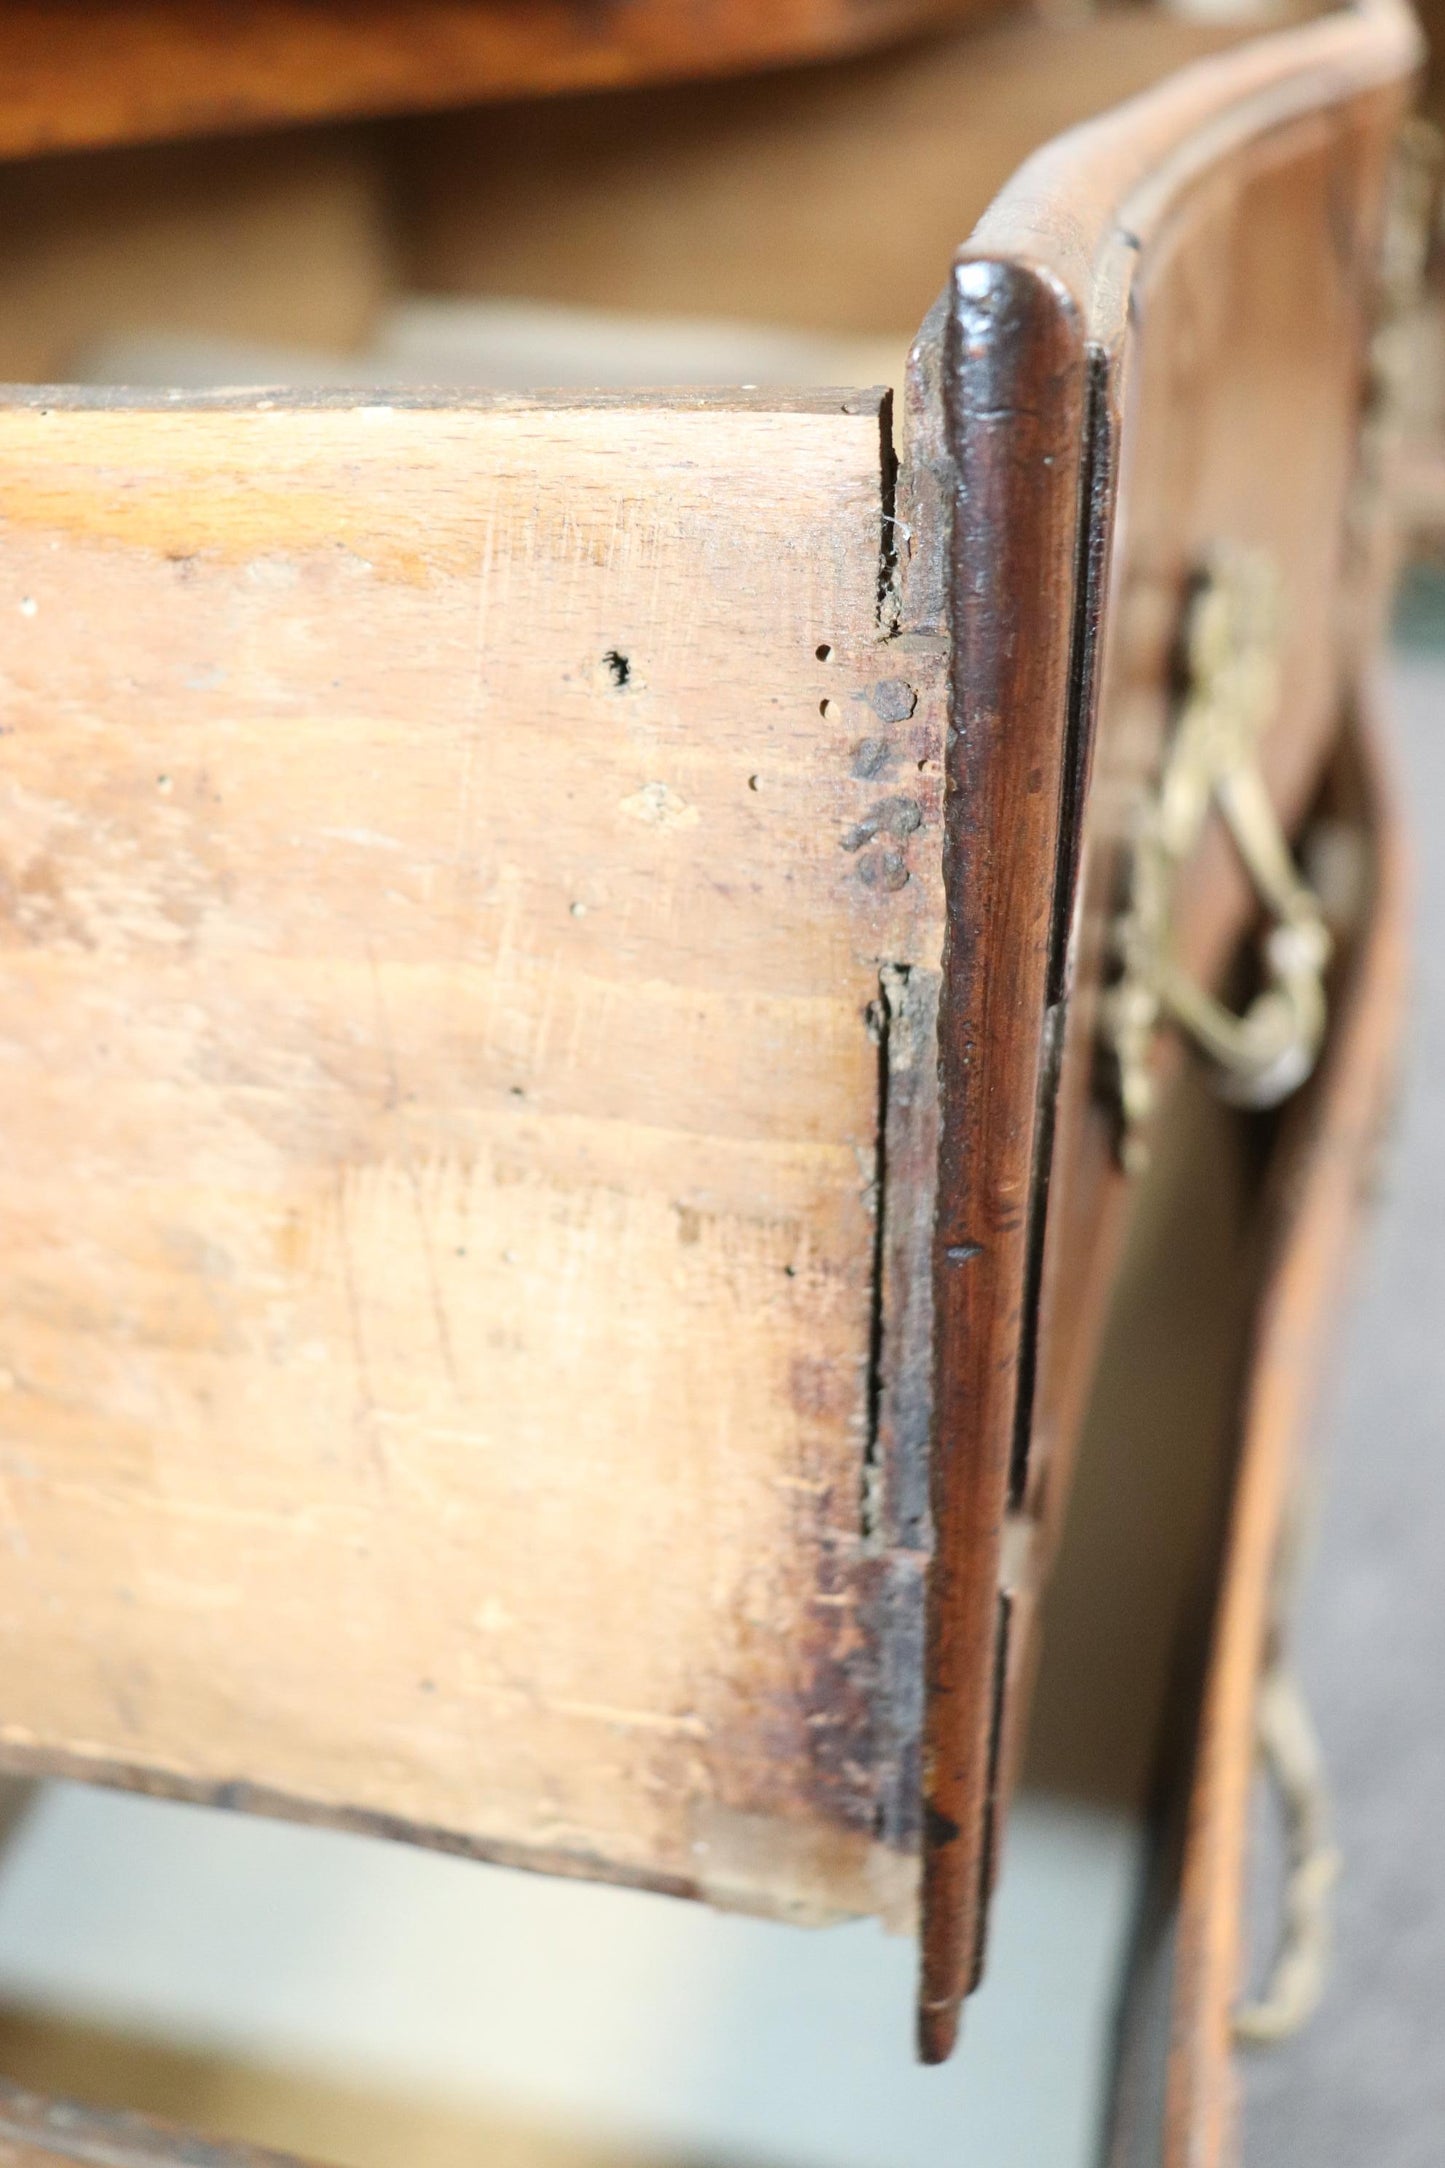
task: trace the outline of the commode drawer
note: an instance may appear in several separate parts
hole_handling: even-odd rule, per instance
[[[977,1967],[1045,1578],[1159,1079],[1192,1036],[1235,1096],[1282,1097],[1328,1043],[1330,930],[1291,858],[1353,702],[1380,578],[1371,371],[1388,166],[1416,52],[1409,22],[1384,0],[1209,58],[1035,156],[983,218],[911,349],[905,389],[572,393],[11,391],[0,410],[0,1750],[6,1763],[330,1822],[811,1921],[873,1912],[923,1938],[922,2050],[945,2055]],[[1263,1008],[1237,1043],[1228,1011],[1264,920]],[[1197,820],[1176,850],[1168,783],[1195,738]]]

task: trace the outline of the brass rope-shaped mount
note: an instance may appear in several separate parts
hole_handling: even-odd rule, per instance
[[[1192,598],[1184,632],[1185,685],[1157,789],[1142,811],[1131,860],[1126,901],[1114,925],[1113,947],[1120,974],[1104,996],[1102,1030],[1115,1070],[1120,1112],[1120,1156],[1131,1171],[1146,1163],[1144,1132],[1155,1098],[1152,1054],[1156,1033],[1165,1024],[1178,1028],[1210,1064],[1220,1095],[1237,1104],[1264,1108],[1279,1103],[1301,1084],[1314,1066],[1327,1024],[1324,979],[1332,944],[1322,909],[1296,869],[1259,765],[1259,743],[1279,708],[1278,589],[1272,565],[1258,552],[1222,548],[1213,553]],[[1213,814],[1223,818],[1268,918],[1261,942],[1259,991],[1241,1014],[1231,1010],[1189,974],[1175,953],[1173,913],[1176,884]]]
[[[1331,1835],[1328,1791],[1320,1748],[1309,1710],[1292,1670],[1277,1657],[1261,1678],[1256,1717],[1260,1758],[1278,1793],[1286,1828],[1287,1860],[1279,1941],[1263,1992],[1237,2007],[1232,2024],[1236,2040],[1267,2047],[1293,2036],[1310,2020],[1324,1993],[1331,1953],[1333,1896],[1342,1865]]]

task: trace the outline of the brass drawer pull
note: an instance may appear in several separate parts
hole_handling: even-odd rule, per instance
[[[1327,1023],[1324,978],[1332,942],[1319,902],[1297,871],[1259,766],[1258,746],[1278,707],[1278,593],[1273,568],[1259,552],[1216,550],[1192,598],[1185,628],[1185,689],[1157,791],[1144,809],[1134,846],[1127,899],[1113,930],[1120,975],[1104,998],[1103,1034],[1114,1063],[1121,1116],[1120,1157],[1131,1170],[1144,1162],[1143,1129],[1155,1100],[1151,1053],[1156,1031],[1167,1022],[1181,1030],[1212,1065],[1220,1094],[1238,1105],[1275,1105],[1302,1084],[1315,1063]],[[1225,823],[1269,918],[1261,946],[1261,988],[1241,1015],[1233,1012],[1188,974],[1174,952],[1173,906],[1176,882],[1216,810]]]
[[[1260,1757],[1276,1788],[1285,1820],[1288,1854],[1279,1945],[1262,1993],[1237,2007],[1233,2021],[1236,2039],[1254,2045],[1271,2045],[1292,2036],[1306,2024],[1319,2003],[1326,1982],[1332,1937],[1332,1899],[1342,1863],[1330,1835],[1329,1801],[1320,1748],[1309,1710],[1292,1669],[1276,1658],[1261,1679],[1256,1717]]]

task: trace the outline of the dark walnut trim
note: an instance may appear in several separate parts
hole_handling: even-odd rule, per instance
[[[1099,1113],[1060,1083],[1088,1072],[1089,1001],[1073,1003],[1075,892],[1087,851],[1089,758],[1117,541],[1113,509],[1140,275],[1195,189],[1228,166],[1281,156],[1289,130],[1346,107],[1385,131],[1400,110],[1421,45],[1403,0],[1360,3],[1181,71],[1153,92],[1049,145],[1025,166],[987,212],[956,272],[944,397],[957,471],[952,610],[955,650],[945,849],[948,931],[939,1040],[943,1099],[935,1278],[934,1556],[930,1576],[926,1685],[920,2053],[937,2061],[951,2051],[961,2000],[978,1978],[996,1827],[1019,1750],[1041,1567],[1062,1517],[1071,1435],[1086,1394],[1128,1200]],[[1233,903],[1205,942],[1217,965],[1243,927]],[[1050,1198],[1050,1163],[1068,1171],[1067,1199]],[[1040,1406],[1054,1451],[1041,1456]]]
[[[956,269],[946,336],[944,398],[956,476],[953,543],[954,651],[947,755],[944,863],[947,915],[939,1030],[942,1123],[934,1265],[936,1323],[935,1434],[932,1495],[935,1547],[929,1594],[925,1747],[921,2055],[936,2062],[952,2050],[960,2001],[977,1977],[989,1862],[1001,1668],[1000,1552],[1012,1462],[1051,953],[1071,678],[1068,628],[1074,613],[1089,368],[1077,312],[1056,281],[1015,263],[965,259]]]

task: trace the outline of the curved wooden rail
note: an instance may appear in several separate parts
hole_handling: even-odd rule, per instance
[[[1181,68],[1157,86],[1046,144],[1023,165],[981,218],[960,260],[1022,260],[1062,287],[1092,341],[1116,353],[1127,333],[1130,298],[1149,250],[1188,191],[1233,158],[1306,117],[1408,80],[1422,63],[1425,45],[1407,0],[1357,0],[1308,24],[1270,34]]]
[[[1214,204],[1213,183],[1268,175],[1334,141],[1338,180],[1359,191],[1364,223],[1422,48],[1403,0],[1362,0],[1359,6],[1198,63],[1036,154],[992,204],[955,266],[941,375],[955,478],[952,802],[961,809],[944,845],[949,929],[939,1034],[945,1123],[934,1269],[937,1415],[932,1480],[935,1544],[929,1600],[920,2050],[927,2061],[950,2053],[962,1998],[978,1976],[999,1815],[1013,1757],[1036,1588],[1055,1529],[1125,1214],[1125,1188],[1089,1086],[1092,998],[1102,964],[1097,941],[1086,971],[1075,955],[1095,712],[1123,523],[1115,520],[1116,477],[1127,468],[1131,517],[1176,500],[1177,476],[1138,471],[1139,416],[1130,400],[1151,335],[1135,304],[1192,206]],[[1301,597],[1316,633],[1297,646],[1312,684],[1278,747],[1287,775],[1270,778],[1286,820],[1296,817],[1318,774],[1343,688],[1329,679],[1335,575],[1301,559]],[[1359,393],[1347,359],[1316,420],[1294,421],[1292,449],[1274,447],[1254,399],[1258,452],[1293,483],[1347,446]],[[1185,949],[1206,980],[1223,962],[1249,908],[1228,864],[1212,858],[1187,898]],[[1195,543],[1184,512],[1170,512],[1168,574],[1156,534],[1151,579],[1160,594]],[[1209,242],[1192,275],[1220,282],[1239,251],[1226,232]],[[1309,533],[1346,524],[1338,495],[1283,536],[1308,552]],[[1317,231],[1321,200],[1306,193],[1279,232]],[[1260,521],[1254,473],[1234,474],[1245,522]],[[1173,434],[1199,429],[1171,394],[1165,402]],[[1200,519],[1235,516],[1213,488],[1202,497]],[[1355,257],[1352,309],[1369,266]]]

